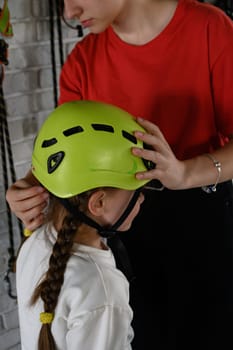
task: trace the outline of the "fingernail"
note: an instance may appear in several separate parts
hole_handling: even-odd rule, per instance
[[[135,131],[135,135],[139,137],[142,137],[143,135],[144,134],[140,131]]]
[[[133,154],[139,154],[140,153],[140,149],[136,148],[132,148]]]

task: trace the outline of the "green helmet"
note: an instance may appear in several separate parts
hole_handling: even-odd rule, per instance
[[[63,104],[56,108],[48,117],[43,124],[36,138],[32,158],[32,172],[39,182],[52,193],[58,197],[63,198],[68,198],[88,190],[104,186],[120,188],[130,190],[134,190],[142,186],[150,180],[136,180],[135,173],[139,171],[144,171],[147,169],[143,160],[131,154],[131,146],[143,147],[143,143],[135,138],[133,134],[134,130],[144,130],[136,122],[130,114],[119,108],[109,104],[92,101],[74,101]]]

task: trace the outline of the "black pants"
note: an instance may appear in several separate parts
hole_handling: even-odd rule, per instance
[[[133,349],[140,350],[153,349],[160,350],[164,349],[175,350],[185,349],[206,350],[218,349],[225,350],[233,350],[233,190],[231,181],[217,186],[217,193],[207,194],[200,189],[173,191],[167,190],[147,193],[140,214],[135,220],[130,231],[121,236],[129,254],[136,278],[131,284],[130,302],[134,312],[134,318],[133,325],[135,333],[135,338],[133,342]]]

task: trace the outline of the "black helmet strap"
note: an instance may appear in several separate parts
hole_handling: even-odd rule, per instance
[[[122,224],[128,216],[134,207],[137,201],[141,191],[141,189],[137,189],[134,193],[134,194],[129,203],[127,207],[116,223],[109,227],[104,227],[100,225],[84,213],[80,211],[77,207],[70,203],[69,199],[59,198],[59,199],[61,203],[73,216],[78,218],[83,222],[92,227],[96,229],[101,236],[105,238],[109,238],[113,236],[113,235],[117,233],[117,230]]]
[[[121,226],[128,216],[133,209],[136,203],[141,192],[141,188],[135,191],[133,196],[130,201],[127,207],[123,213],[117,221],[111,228],[111,230],[116,230]]]
[[[121,225],[125,220],[128,216],[134,207],[140,194],[141,189],[137,189],[134,194],[127,207],[121,216],[113,226],[109,227],[103,227],[79,210],[66,199],[58,198],[62,204],[74,217],[78,217],[82,221],[93,228],[97,229],[98,233],[103,237],[108,238],[108,244],[112,250],[116,260],[116,264],[119,269],[124,273],[130,283],[135,278],[127,251],[125,247],[118,234],[117,228],[121,226]]]

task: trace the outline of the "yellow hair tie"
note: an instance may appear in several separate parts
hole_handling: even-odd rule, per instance
[[[54,316],[54,314],[53,313],[41,312],[40,315],[40,322],[43,324],[48,324],[52,323]]]
[[[27,237],[31,236],[33,232],[30,230],[26,228],[24,230],[24,236]]]

